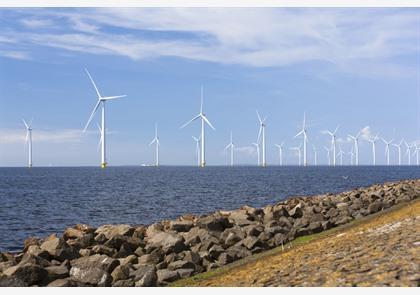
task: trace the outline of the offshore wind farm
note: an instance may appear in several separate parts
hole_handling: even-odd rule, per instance
[[[8,267],[21,267],[22,245],[27,237],[38,237],[24,244],[33,251],[50,239],[77,252],[67,265],[57,251],[43,253],[55,267],[65,267],[66,279],[77,276],[74,259],[92,259],[100,254],[131,265],[129,270],[118,268],[129,280],[105,274],[107,284],[138,284],[130,281],[133,272],[144,266],[141,261],[153,264],[154,285],[167,284],[162,273],[173,275],[175,279],[199,273],[278,246],[283,247],[297,237],[327,230],[416,198],[420,173],[420,23],[417,11],[409,9],[353,9],[350,14],[344,9],[296,9],[164,8],[146,9],[122,8],[0,9],[4,29],[0,33],[0,215],[0,286],[13,275]],[[128,231],[111,238],[107,228],[102,235],[96,231],[111,224],[130,225]],[[7,251],[17,255],[13,263],[4,263]],[[158,249],[154,243],[163,242],[176,244]],[[192,272],[178,270],[198,263]],[[179,266],[181,259],[190,259],[187,264]],[[399,194],[394,199],[388,196],[393,191]],[[127,261],[131,254],[138,263]],[[135,250],[130,243],[141,242]]]

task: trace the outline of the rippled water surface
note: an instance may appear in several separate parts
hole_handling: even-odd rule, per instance
[[[38,236],[43,237],[51,233],[60,233],[67,227],[79,223],[87,223],[95,226],[107,223],[147,224],[163,219],[173,218],[186,213],[202,214],[221,209],[233,209],[246,204],[259,207],[296,195],[308,195],[348,190],[357,187],[390,181],[414,178],[420,178],[420,167],[271,167],[267,168],[249,167],[209,167],[202,169],[191,167],[110,167],[104,170],[94,167],[81,167],[79,168],[0,168],[0,251],[21,249],[23,241],[27,236]]]

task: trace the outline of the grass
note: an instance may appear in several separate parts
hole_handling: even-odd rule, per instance
[[[300,237],[289,243],[284,245],[284,249],[280,246],[264,252],[250,256],[214,270],[198,274],[192,277],[179,280],[168,285],[172,287],[180,287],[197,286],[209,279],[213,279],[219,277],[221,277],[229,272],[242,269],[243,268],[251,263],[273,256],[282,254],[312,242],[321,240],[363,224],[368,223],[378,217],[400,209],[420,201],[420,200],[413,200],[412,202],[399,204],[387,209],[365,217],[337,227],[315,234]]]

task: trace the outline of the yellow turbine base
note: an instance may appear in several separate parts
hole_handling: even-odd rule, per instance
[[[107,167],[107,163],[101,163],[101,168],[106,168]]]

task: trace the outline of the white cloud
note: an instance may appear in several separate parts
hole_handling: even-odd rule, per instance
[[[234,151],[240,154],[249,155],[255,155],[256,153],[256,148],[252,146],[244,146],[242,147],[236,147]]]
[[[21,51],[5,50],[0,50],[0,56],[2,57],[6,57],[14,59],[25,60],[26,60],[30,59],[30,55],[26,52]]]
[[[82,138],[83,134],[81,130],[75,129],[64,129],[60,130],[33,130],[33,141],[36,142],[66,143],[75,142],[80,142]],[[23,143],[25,141],[26,133],[25,129],[24,128],[20,129],[0,129],[0,143],[7,144]],[[88,132],[88,134],[95,133],[96,132]]]
[[[368,126],[365,127],[360,130],[360,138],[364,140],[368,140],[372,138],[373,136],[371,130],[372,129]]]
[[[417,16],[409,10],[377,9],[322,9],[212,8],[102,8],[98,9],[74,9],[60,10],[48,9],[28,10],[29,19],[24,22],[33,28],[53,19],[62,26],[62,32],[52,31],[47,33],[4,30],[0,38],[17,37],[22,44],[39,45],[92,54],[124,56],[136,60],[165,56],[228,64],[237,64],[256,67],[283,66],[316,61],[334,65],[337,70],[359,75],[376,75],[397,76],[410,74],[411,67],[392,63],[387,59],[416,52],[416,26]],[[16,18],[28,16],[20,11]]]
[[[22,19],[21,22],[24,26],[28,28],[33,29],[47,28],[52,26],[53,24],[52,20],[35,18],[30,19],[24,18],[26,19]]]

